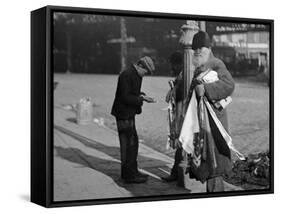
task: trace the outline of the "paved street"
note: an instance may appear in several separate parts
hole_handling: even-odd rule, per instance
[[[167,107],[164,98],[168,88],[168,77],[144,77],[142,90],[156,99],[158,103],[152,104],[144,104],[142,114],[136,117],[136,124],[139,136],[140,145],[139,158],[139,169],[150,175],[147,184],[124,184],[120,179],[119,141],[117,136],[115,119],[110,114],[118,76],[112,75],[56,74],[54,80],[60,82],[54,94],[54,199],[58,201],[87,199],[114,198],[137,196],[166,195],[173,194],[189,194],[205,191],[205,185],[193,180],[188,181],[189,190],[177,187],[175,183],[168,184],[161,181],[160,177],[168,174],[173,163],[174,151],[164,149],[167,137],[167,111],[162,109]],[[269,104],[268,100],[269,94],[268,87],[262,83],[254,82],[249,82],[245,79],[237,79],[235,91],[232,96],[233,102],[228,109],[230,131],[235,145],[242,153],[246,154],[265,151],[269,149]],[[86,126],[77,125],[75,112],[71,110],[71,106],[77,103],[82,97],[92,97],[95,121]],[[227,191],[238,188],[226,184]],[[102,119],[104,123],[97,124]]]
[[[54,110],[54,200],[59,201],[108,198],[115,198],[135,196],[148,196],[176,194],[187,194],[205,191],[205,185],[193,180],[189,180],[189,189],[177,187],[175,183],[165,183],[161,181],[160,176],[167,175],[173,163],[173,159],[141,143],[139,151],[139,167],[142,172],[149,175],[149,179],[147,183],[143,184],[124,184],[120,179],[120,174],[119,143],[116,132],[106,127],[100,125],[94,122],[89,125],[83,126],[76,124],[75,113],[57,105]],[[233,190],[237,188],[230,185],[226,185],[228,190]]]

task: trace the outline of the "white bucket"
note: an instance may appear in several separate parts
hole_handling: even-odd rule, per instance
[[[93,117],[93,107],[91,99],[92,98],[86,97],[80,100],[77,106],[77,123],[80,125],[87,125],[92,121]]]

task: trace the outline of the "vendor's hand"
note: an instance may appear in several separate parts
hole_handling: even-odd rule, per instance
[[[142,96],[143,100],[148,103],[155,103],[156,101],[156,100],[150,97],[146,96]]]
[[[204,96],[205,93],[205,89],[203,84],[199,84],[201,85],[197,85],[195,88],[195,89],[197,96],[201,97]]]
[[[175,148],[177,149],[182,148],[182,145],[180,141],[178,140],[180,139],[176,139],[175,142]]]

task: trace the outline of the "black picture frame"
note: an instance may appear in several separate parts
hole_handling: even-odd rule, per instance
[[[31,12],[31,202],[38,204],[45,207],[55,207],[85,205],[104,204],[135,202],[184,199],[195,198],[220,197],[262,194],[274,193],[274,20],[231,17],[208,16],[196,15],[162,13],[152,12],[99,9],[71,7],[53,6],[47,6]],[[118,16],[122,15],[129,16],[138,17],[161,18],[201,20],[216,21],[220,22],[227,21],[269,25],[270,30],[270,77],[269,81],[270,93],[270,123],[269,127],[270,157],[270,185],[269,189],[261,190],[256,190],[228,192],[207,194],[197,193],[192,194],[161,196],[138,197],[107,199],[65,201],[57,202],[53,200],[53,114],[53,80],[54,78],[52,70],[53,60],[52,56],[53,38],[53,12],[63,12],[87,14],[114,15]]]

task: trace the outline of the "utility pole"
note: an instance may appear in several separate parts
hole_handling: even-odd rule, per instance
[[[67,33],[66,31],[66,57],[67,61],[66,59],[67,67],[66,74],[70,74],[72,71],[72,38],[70,32],[69,33],[70,29]]]
[[[123,17],[120,18],[121,40],[121,54],[120,52],[121,58],[121,71],[120,71],[121,73],[124,69],[125,71],[126,66],[127,52],[127,32],[125,18]]]
[[[119,42],[121,47],[120,52],[120,73],[126,69],[127,65],[128,47],[127,43],[135,43],[136,41],[136,39],[134,37],[130,36],[128,38],[127,32],[126,21],[124,17],[120,17],[120,38],[113,38],[107,41],[108,44],[118,44],[119,47]]]

